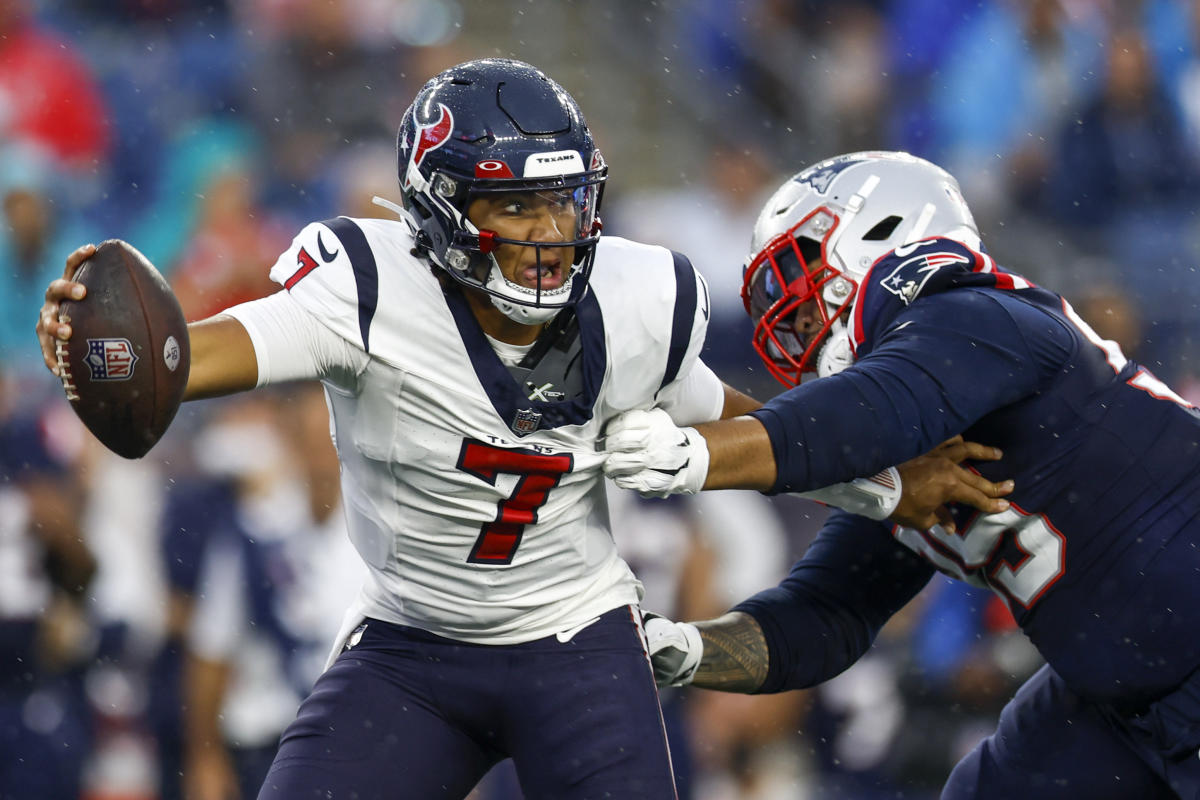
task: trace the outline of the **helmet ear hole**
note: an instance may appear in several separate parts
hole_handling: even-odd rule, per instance
[[[900,216],[892,215],[881,220],[868,231],[862,238],[867,241],[886,241],[893,233],[902,220]]]

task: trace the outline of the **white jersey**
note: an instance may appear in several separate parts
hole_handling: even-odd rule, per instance
[[[698,360],[708,318],[707,288],[686,259],[668,250],[610,237],[600,238],[588,293],[576,308],[582,342],[583,396],[555,402],[529,398],[491,348],[457,287],[444,290],[428,263],[411,255],[413,239],[405,222],[341,218],[306,226],[270,272],[315,323],[340,337],[347,352],[320,370],[330,401],[350,537],[369,567],[360,613],[468,642],[506,644],[533,640],[578,626],[611,609],[639,601],[640,585],[617,553],[610,530],[597,439],[609,418],[624,410],[679,403],[675,395],[694,369],[711,373]],[[272,346],[251,304],[230,310],[249,330],[262,368]],[[720,414],[722,396],[715,375],[704,384],[709,419]],[[541,386],[535,398],[552,395],[552,386]]]

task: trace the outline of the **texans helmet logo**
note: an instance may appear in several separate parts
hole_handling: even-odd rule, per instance
[[[450,110],[446,105],[438,103],[440,115],[436,122],[425,124],[418,122],[411,160],[413,165],[419,167],[427,153],[442,146],[449,138],[454,126],[453,116]]]

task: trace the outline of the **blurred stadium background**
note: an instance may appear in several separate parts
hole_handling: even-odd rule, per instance
[[[309,416],[311,392],[284,389],[185,407],[165,440],[142,462],[125,462],[99,449],[77,422],[41,361],[32,329],[43,290],[75,245],[117,236],[137,245],[172,282],[190,320],[271,291],[265,270],[306,220],[382,213],[370,196],[397,198],[393,136],[410,97],[427,77],[460,60],[493,55],[522,58],[544,69],[577,97],[612,168],[603,209],[607,232],[667,245],[688,254],[713,287],[714,317],[707,357],[724,379],[764,399],[777,391],[752,354],[737,292],[754,214],[773,187],[808,162],[855,149],[906,149],[941,163],[958,176],[993,256],[1071,299],[1087,320],[1194,402],[1200,401],[1198,161],[1200,154],[1200,3],[1192,0],[292,0],[0,0],[0,798],[4,800],[163,800],[208,800],[205,775],[220,775],[226,747],[238,775],[258,775],[337,621],[347,574],[319,401]],[[682,797],[699,800],[934,797],[951,764],[987,732],[1008,694],[1039,664],[999,603],[975,591],[936,579],[853,669],[821,689],[767,699],[665,691]],[[805,501],[723,493],[688,502],[652,503],[614,495],[617,536],[647,586],[647,607],[682,618],[713,614],[782,575],[818,527],[824,510]],[[195,745],[196,724],[183,709],[207,703],[222,707],[219,756]],[[221,566],[245,543],[284,542],[261,563],[242,561],[236,580]],[[475,792],[480,800],[520,797],[503,768]],[[283,499],[302,511],[290,518],[263,512]],[[271,571],[274,556],[291,570],[286,581]]]

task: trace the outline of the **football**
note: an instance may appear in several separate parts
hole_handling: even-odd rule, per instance
[[[187,383],[190,360],[189,340],[184,314],[166,280],[138,250],[121,240],[106,240],[78,269],[73,279],[87,286],[87,295],[81,300],[60,303],[60,320],[73,326],[70,340],[58,343],[57,357],[61,380],[70,404],[87,428],[109,449],[126,458],[141,458],[159,441],[177,412]]]

